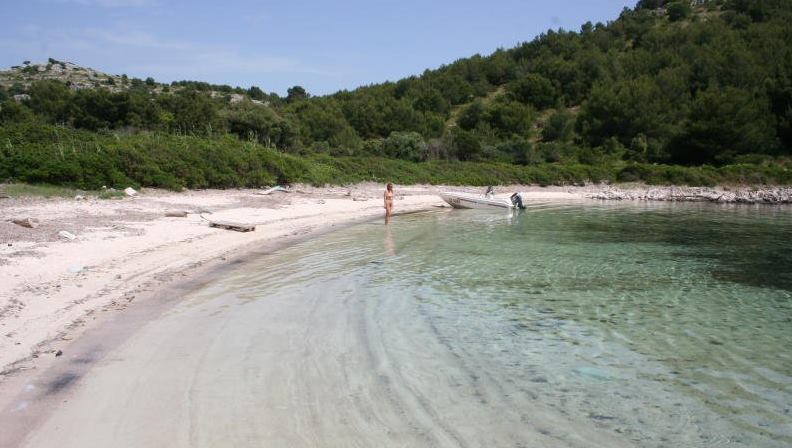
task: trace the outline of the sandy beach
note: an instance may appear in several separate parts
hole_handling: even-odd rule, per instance
[[[50,358],[84,328],[104,314],[121,311],[175,280],[188,279],[213,266],[221,265],[269,243],[305,238],[341,225],[382,216],[381,184],[361,184],[350,187],[328,187],[294,186],[289,193],[279,192],[263,195],[264,190],[208,190],[177,193],[147,189],[134,197],[117,200],[20,198],[0,200],[0,353],[0,382],[11,372],[37,369],[43,357]],[[522,191],[525,199],[557,201],[596,199],[669,200],[723,200],[723,191],[705,189],[663,188],[615,189],[605,186],[569,187],[546,187],[504,186],[497,189],[504,196],[513,191]],[[447,205],[435,194],[445,190],[481,192],[481,187],[397,186],[396,212],[401,213],[433,209]],[[255,224],[255,232],[237,232],[210,227],[207,220]],[[25,228],[10,221],[32,217],[40,222],[36,228]],[[780,189],[770,193],[788,202],[790,189]],[[729,191],[729,199],[752,196],[748,193]],[[767,197],[767,193],[759,190],[758,202]],[[175,212],[186,217],[166,217]],[[58,233],[69,232],[73,239]]]
[[[122,400],[137,402],[135,385],[140,377],[167,396],[183,386],[178,378],[214,374],[201,358],[269,366],[269,377],[286,382],[283,388],[301,387],[331,403],[334,398],[319,384],[329,383],[332,390],[349,388],[348,377],[313,379],[280,378],[282,362],[335,372],[374,360],[352,360],[350,365],[332,367],[336,359],[321,350],[324,338],[337,338],[337,346],[346,346],[351,333],[361,340],[356,353],[387,361],[392,354],[378,350],[364,333],[396,331],[419,319],[408,309],[381,310],[377,318],[367,319],[355,305],[317,301],[328,294],[340,297],[347,293],[347,282],[337,291],[311,296],[302,308],[278,300],[267,306],[267,324],[258,319],[254,327],[278,329],[287,322],[310,331],[318,354],[291,359],[276,348],[295,343],[273,337],[266,346],[274,351],[261,356],[243,352],[236,358],[203,342],[202,313],[193,314],[183,328],[163,327],[174,347],[153,350],[163,333],[147,334],[141,330],[172,308],[181,306],[182,299],[226,276],[242,262],[266,267],[266,257],[284,247],[358,222],[382,222],[382,184],[362,184],[349,187],[293,186],[290,191],[264,194],[264,190],[216,190],[175,192],[144,190],[133,197],[112,200],[19,198],[0,200],[0,368],[0,426],[8,431],[0,446],[18,446],[30,434],[37,434],[35,446],[47,446],[64,427],[72,428],[70,446],[81,446],[80,415],[101,422],[103,410],[118,407],[118,378],[128,378]],[[602,200],[704,200],[716,203],[722,192],[673,188],[614,189],[606,186],[564,187],[499,186],[502,197],[519,190],[526,201],[533,204],[584,202]],[[527,433],[501,433],[506,438],[542,440],[545,446],[620,446],[620,442],[579,421],[574,431],[555,441],[544,428],[564,427],[552,410],[535,408],[537,403],[522,403],[516,408],[536,410],[529,418],[535,423]],[[479,187],[396,186],[396,213],[451,210],[436,194],[445,190],[481,192]],[[427,438],[452,447],[460,440],[474,440],[478,435],[449,432],[431,422],[436,418],[429,414],[412,423],[400,420],[398,407],[377,410],[392,428],[404,424],[405,434],[425,424]],[[422,416],[421,403],[410,403],[416,390],[427,387],[436,393],[455,381],[412,382],[406,375],[402,391],[376,384],[367,390],[410,407],[410,414]],[[198,363],[174,364],[172,375],[158,376],[153,372],[123,373],[114,356],[152,357],[141,365],[167,365],[186,356]],[[130,436],[142,435],[131,425],[137,420],[118,409],[110,411],[120,426],[91,434],[111,442],[123,426]],[[354,423],[370,441],[382,439],[381,428],[365,419]],[[80,414],[66,413],[42,426],[59,402],[73,401]],[[240,232],[210,227],[209,220],[256,226],[253,232]],[[428,340],[412,340],[394,336],[387,341],[406,341],[418,345],[390,347],[400,353],[416,353]],[[334,433],[342,424],[308,436],[344,441],[347,435]],[[139,407],[150,410],[163,406],[157,393]],[[99,365],[113,382],[87,378]],[[38,220],[38,225],[30,229],[9,221],[22,218]],[[290,420],[275,408],[268,415],[282,424]],[[97,407],[91,396],[107,396],[109,401]],[[379,327],[397,314],[402,320],[392,326]],[[93,395],[72,395],[70,389],[93,391]],[[279,441],[275,435],[258,434],[256,439]],[[198,443],[208,446],[216,442],[209,434]],[[525,415],[509,415],[513,428]],[[417,335],[430,330],[417,327],[407,332]],[[493,392],[489,401],[509,400]],[[327,308],[318,315],[312,310],[321,304]],[[341,420],[354,421],[362,417],[350,414]],[[243,323],[247,318],[242,310],[235,320]],[[448,371],[442,375],[464,377],[463,373]],[[399,356],[388,362],[400,364],[407,359]],[[467,388],[485,387],[476,379]],[[448,403],[454,402],[454,392],[448,390]],[[243,328],[237,337],[250,338]],[[500,387],[495,380],[484,389]],[[427,397],[434,392],[427,390],[418,395]],[[173,408],[174,416],[187,411]],[[218,314],[232,308],[218,307]],[[81,388],[71,388],[80,379]],[[735,197],[748,197],[738,191]]]
[[[288,192],[275,192],[264,196],[264,190],[208,190],[177,193],[157,190],[144,190],[134,197],[114,200],[17,198],[0,199],[0,375],[0,382],[11,372],[37,369],[43,357],[52,357],[80,332],[103,314],[121,311],[175,280],[189,279],[214,266],[225,264],[265,244],[305,238],[341,225],[382,216],[381,184],[360,184],[349,187],[316,187],[297,185]],[[697,200],[725,202],[789,202],[790,189],[727,191],[715,189],[661,187],[619,188],[594,185],[582,187],[545,187],[504,186],[497,189],[504,197],[513,191],[522,191],[526,200],[564,201],[571,200]],[[481,187],[397,186],[396,211],[401,214],[447,206],[436,194],[445,190],[481,192]],[[208,220],[254,224],[255,232],[238,232],[209,227]],[[28,228],[13,224],[11,219],[38,219],[37,228]],[[185,217],[167,217],[175,213]]]
[[[364,184],[348,187],[293,186],[290,191],[264,194],[264,190],[208,190],[177,193],[157,190],[143,190],[133,197],[118,199],[7,198],[0,200],[0,364],[0,409],[6,409],[32,379],[42,383],[58,372],[66,353],[85,352],[97,339],[121,341],[136,331],[137,327],[179,301],[180,287],[211,277],[210,273],[262,254],[350,224],[383,218],[382,185]],[[395,213],[401,214],[449,207],[435,194],[448,188],[433,186],[396,187]],[[534,199],[578,199],[582,196],[557,189],[540,189],[532,193]],[[256,225],[253,232],[240,232],[210,227],[208,220]],[[32,229],[12,223],[12,219],[35,219],[39,224]],[[19,438],[26,433],[32,420],[13,427]],[[108,334],[106,322],[124,322]],[[480,192],[480,187],[452,188],[458,191]],[[101,326],[102,335],[85,334]],[[43,408],[30,414],[37,418]],[[186,213],[183,217],[165,216]]]
[[[0,366],[5,375],[16,370],[35,369],[43,356],[51,357],[85,327],[105,313],[118,312],[174,280],[188,278],[209,265],[224,263],[266,243],[303,237],[346,223],[372,218],[382,214],[382,204],[374,188],[322,188],[298,187],[291,193],[278,192],[266,196],[255,190],[171,192],[145,191],[135,197],[118,200],[7,199],[0,203],[0,241],[0,333]],[[443,205],[437,196],[404,191],[397,201],[397,212],[410,212]],[[207,219],[257,225],[255,232],[237,232],[209,227]],[[17,217],[39,219],[38,228],[25,228],[6,221]],[[167,212],[188,211],[187,217],[166,217]],[[76,237],[72,240],[58,234],[65,230]]]
[[[84,328],[105,313],[117,312],[175,280],[184,280],[213,265],[220,265],[268,243],[304,238],[340,225],[382,216],[381,185],[370,184],[351,187],[320,188],[295,186],[290,193],[278,192],[263,196],[263,190],[212,190],[177,193],[147,190],[134,197],[117,200],[24,199],[0,199],[0,335],[0,370],[4,376],[15,371],[36,369],[43,357],[51,357]],[[433,209],[445,205],[436,194],[444,187],[397,187],[396,213]],[[255,232],[238,232],[209,227],[207,219],[257,225]],[[534,198],[575,198],[579,196],[561,191],[532,192]],[[26,228],[8,221],[17,218],[33,218],[39,221],[37,228]],[[187,217],[165,217],[170,212],[187,212]],[[72,233],[74,240],[58,234],[63,231]],[[456,190],[480,191],[480,188],[460,188]]]

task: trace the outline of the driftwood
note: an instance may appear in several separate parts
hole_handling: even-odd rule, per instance
[[[269,195],[276,192],[291,193],[289,192],[291,191],[279,185],[268,189],[264,191],[256,192],[256,194],[261,195]]]
[[[242,232],[246,232],[255,231],[255,225],[253,224],[239,223],[227,221],[211,221],[210,219],[209,223],[210,227],[213,227]]]
[[[182,210],[171,210],[165,212],[165,217],[182,217],[180,218],[186,217],[189,213],[188,211]]]
[[[17,219],[12,219],[11,222],[20,226],[30,228],[32,229],[38,227],[39,223],[38,219],[34,218],[21,218]]]

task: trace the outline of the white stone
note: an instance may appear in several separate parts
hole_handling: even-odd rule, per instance
[[[72,240],[76,239],[76,235],[64,230],[58,232],[58,235],[63,238],[68,240]]]

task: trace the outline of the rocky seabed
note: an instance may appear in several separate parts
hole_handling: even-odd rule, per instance
[[[780,204],[792,204],[792,188],[773,187],[729,190],[701,187],[664,187],[641,189],[623,189],[615,187],[608,187],[599,191],[586,194],[586,197],[593,199],[612,200],[641,200],[664,201],[710,202],[723,203]]]

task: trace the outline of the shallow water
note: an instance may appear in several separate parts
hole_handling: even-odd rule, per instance
[[[58,447],[105,442],[120,446],[209,446],[260,443],[270,446],[504,446],[779,447],[792,445],[792,215],[790,208],[678,204],[535,204],[517,215],[472,211],[436,212],[399,217],[386,227],[377,222],[342,230],[249,262],[223,280],[189,295],[180,305],[139,332],[112,359],[95,368],[76,395],[29,441],[30,446],[48,446],[56,432]],[[77,428],[91,421],[104,422],[89,432]],[[121,395],[100,401],[111,390]]]

